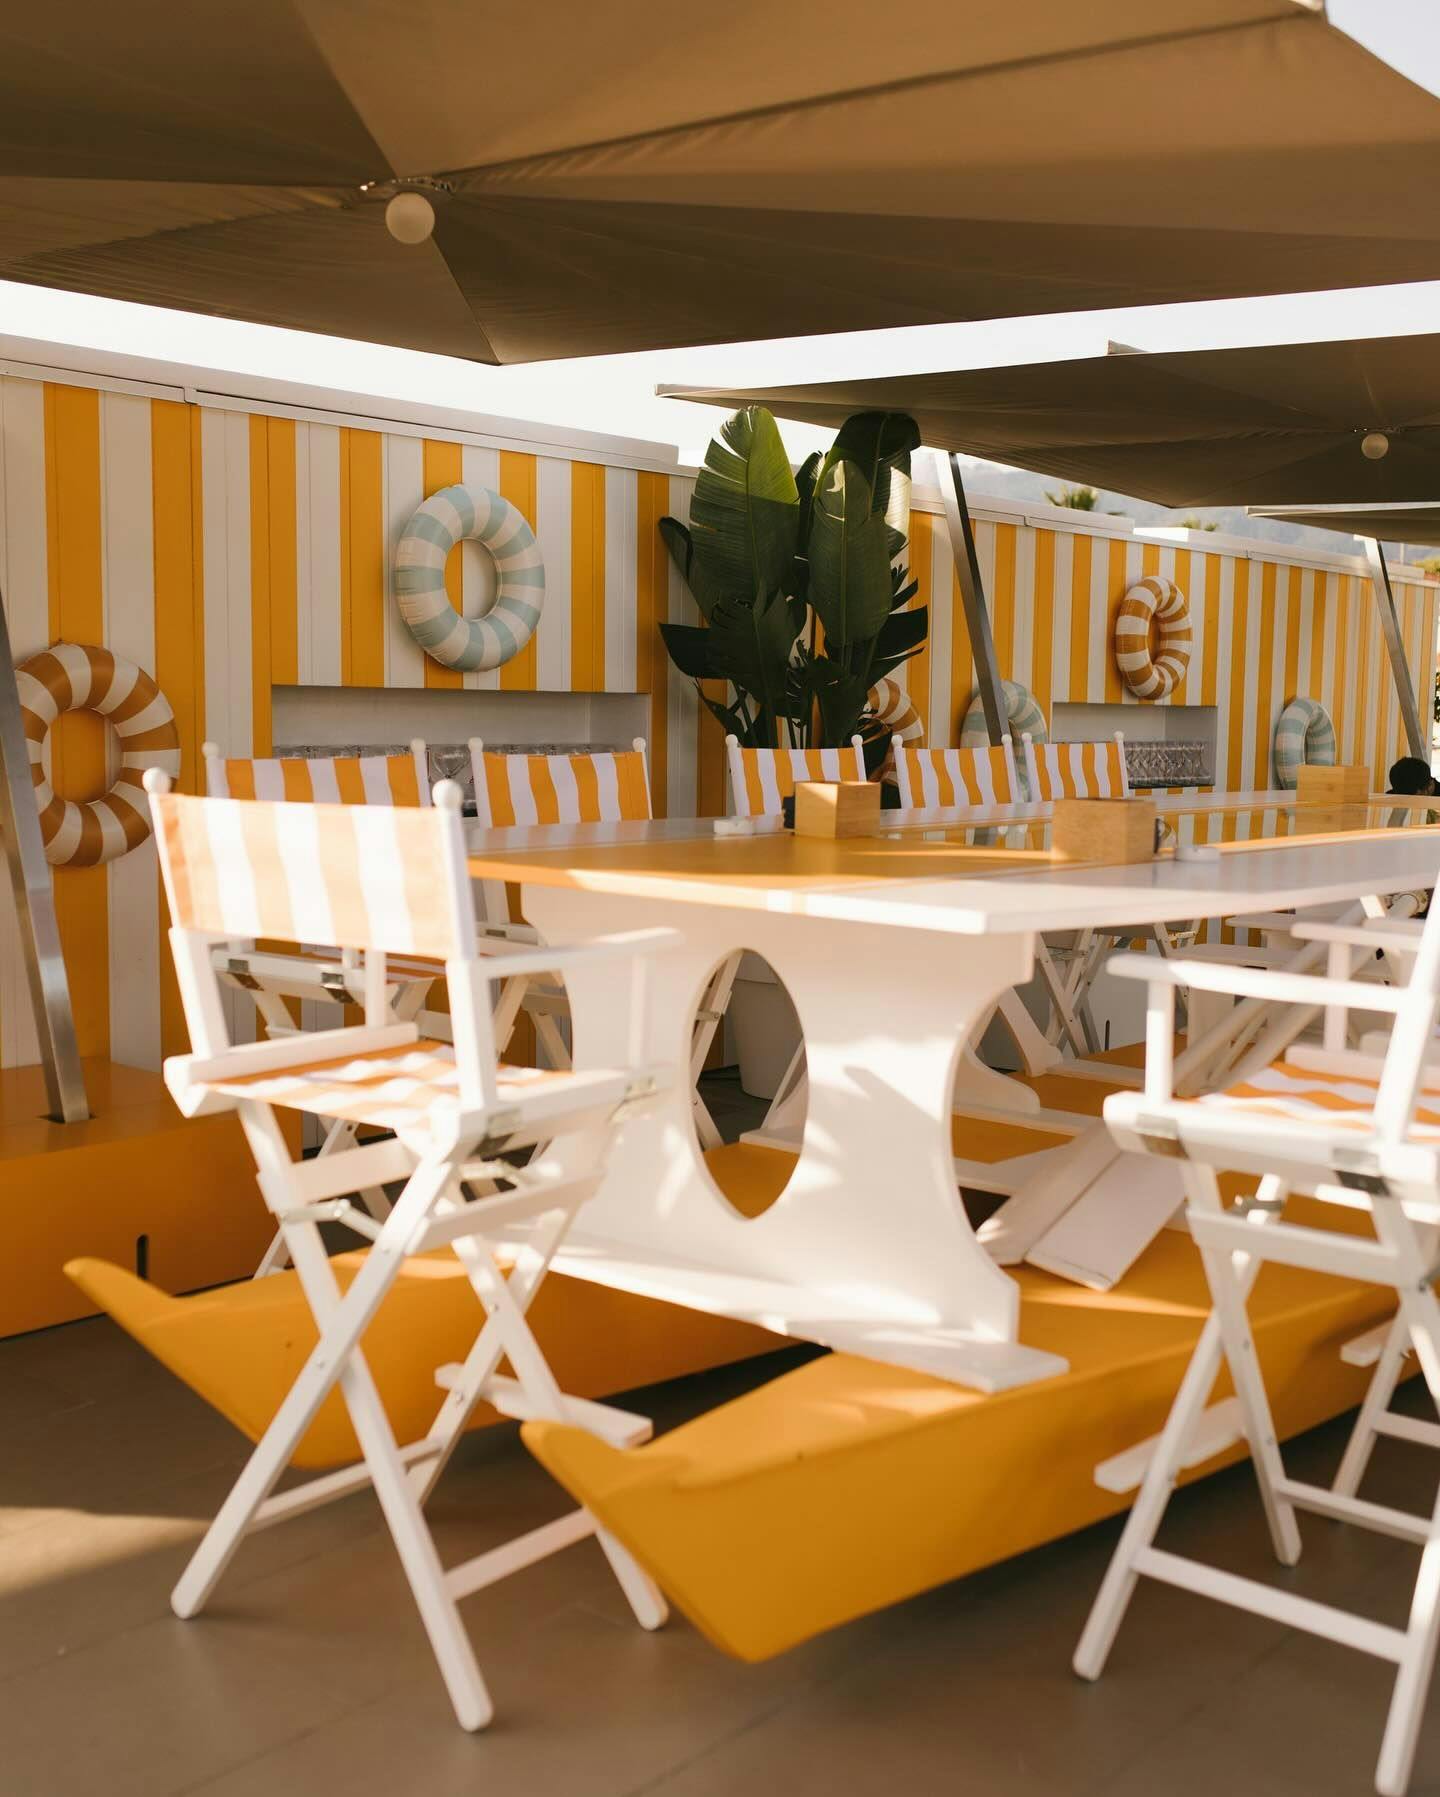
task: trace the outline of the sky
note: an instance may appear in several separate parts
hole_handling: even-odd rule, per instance
[[[1102,353],[1110,338],[1148,350],[1201,348],[1432,331],[1440,327],[1440,282],[1387,287],[814,337],[494,368],[443,357],[0,282],[0,334],[74,344],[505,417],[606,432],[678,446],[682,462],[696,462],[723,412],[655,397],[656,383],[736,386],[936,368],[992,365]],[[1330,19],[1413,79],[1440,95],[1440,0],[1329,0]],[[783,424],[787,443],[797,459],[829,437],[806,426]]]

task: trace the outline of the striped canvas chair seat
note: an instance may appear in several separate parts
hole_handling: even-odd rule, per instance
[[[414,1042],[359,1055],[321,1059],[275,1073],[255,1073],[210,1082],[203,1088],[213,1094],[238,1099],[247,1098],[352,1124],[388,1129],[407,1137],[425,1129],[433,1117],[460,1106],[460,1082],[453,1045],[421,1038]],[[497,1089],[501,1102],[512,1102],[524,1087],[561,1076],[542,1070],[501,1065],[497,1069]]]
[[[1027,734],[1024,740],[1030,798],[1036,802],[1048,802],[1061,797],[1125,797],[1130,793],[1122,737],[1103,742],[1067,742],[1035,744]]]
[[[479,739],[470,741],[477,819],[485,827],[646,821],[653,817],[644,739],[636,738],[630,750],[560,754],[488,753]]]
[[[1368,1136],[1375,1129],[1373,1113],[1379,1092],[1378,1070],[1374,1078],[1348,1070],[1341,1072],[1319,1070],[1282,1059],[1221,1092],[1198,1100],[1208,1108],[1222,1107],[1291,1122],[1322,1122],[1325,1126],[1347,1128]],[[1433,1083],[1419,1093],[1408,1133],[1418,1139],[1440,1139],[1440,1087]]]
[[[741,747],[734,735],[726,738],[733,815],[741,817],[780,816],[784,800],[792,795],[797,783],[808,781],[864,781],[867,777],[861,740],[857,734],[845,748],[799,749],[770,749]]]
[[[425,745],[416,741],[408,754],[393,756],[249,758],[225,758],[212,743],[203,746],[209,796],[242,799],[379,806],[425,806],[431,803]]]
[[[903,744],[893,738],[897,784],[902,807],[957,807],[1011,804],[1018,798],[1010,741],[1008,736],[1001,747],[933,749]]]

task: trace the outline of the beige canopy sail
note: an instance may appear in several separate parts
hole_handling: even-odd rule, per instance
[[[1293,507],[1250,507],[1250,515],[1308,527],[1326,529],[1382,542],[1428,547],[1440,545],[1440,501],[1426,503],[1382,505],[1324,505]]]
[[[1328,24],[1318,0],[1075,0],[911,0],[900,32],[866,0],[831,0],[822,10],[745,0],[707,11],[663,1],[406,0],[156,0],[142,7],[76,0],[62,7],[10,7],[0,31],[0,277],[501,362],[727,340],[1440,277],[1440,103]],[[406,246],[385,230],[386,202],[410,185],[434,205],[433,236]]]
[[[1440,494],[1440,335],[1410,336],[1151,354],[1116,349],[1101,357],[729,392],[689,388],[661,389],[678,397],[729,405],[763,403],[786,418],[836,424],[859,409],[894,409],[914,415],[925,443],[1100,487],[1167,506],[1279,505],[1414,501]]]
[[[661,389],[675,396],[732,406],[762,403],[787,418],[832,425],[865,408],[904,411],[916,417],[924,443],[948,451],[949,521],[980,689],[993,741],[1002,730],[1000,681],[956,452],[963,452],[1167,505],[1267,505],[1294,521],[1297,506],[1377,506],[1423,502],[1440,492],[1440,334],[1153,354],[1113,346],[1106,356],[1004,367],[916,373],[758,390]],[[1422,725],[1383,556],[1372,544],[1374,587],[1411,752],[1428,755],[1428,733]]]

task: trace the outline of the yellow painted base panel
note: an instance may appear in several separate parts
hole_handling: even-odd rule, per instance
[[[1100,1119],[1105,1099],[1120,1088],[1102,1080],[1069,1074],[1062,1070],[1034,1075],[1019,1073],[1010,1076],[1035,1092],[1043,1107],[1057,1111]],[[1143,1041],[1096,1053],[1088,1058],[1096,1063],[1109,1064],[1132,1069],[1144,1069],[1145,1047]],[[1176,1038],[1175,1051],[1177,1055],[1184,1051],[1185,1037]]]
[[[64,1125],[47,1120],[43,1079],[38,1066],[0,1072],[0,1231],[7,1246],[0,1260],[0,1337],[89,1316],[95,1307],[63,1273],[64,1262],[77,1255],[95,1255],[134,1267],[140,1242],[151,1274],[172,1290],[190,1290],[243,1276],[254,1268],[270,1236],[268,1215],[256,1187],[253,1164],[237,1120],[230,1114],[187,1120],[177,1113],[159,1074],[89,1057],[83,1069],[93,1116],[84,1123]]]
[[[281,1273],[184,1298],[173,1297],[115,1264],[81,1258],[65,1268],[77,1288],[252,1440],[258,1440],[317,1340],[314,1325],[294,1273]],[[759,1328],[552,1274],[543,1285],[529,1316],[561,1387],[579,1397],[602,1397],[775,1350],[784,1340]],[[465,1358],[483,1322],[483,1313],[458,1260],[447,1250],[409,1261],[364,1337],[364,1350],[398,1440],[416,1440],[430,1427],[443,1395],[433,1380],[436,1367]],[[332,1392],[301,1443],[294,1462],[304,1468],[354,1462],[360,1451],[340,1393]],[[334,1257],[338,1283],[346,1290],[364,1259],[363,1250]],[[498,1419],[489,1406],[481,1406],[471,1426],[484,1427]]]
[[[816,1360],[637,1449],[619,1453],[582,1431],[555,1424],[526,1423],[523,1437],[542,1464],[625,1543],[680,1608],[717,1646],[745,1660],[761,1660],[831,1627],[1054,1539],[1126,1507],[1131,1499],[1098,1489],[1092,1468],[1161,1428],[1209,1304],[1200,1264],[1188,1237],[1166,1230],[1116,1290],[1098,1294],[1028,1268],[1020,1269],[1023,1341],[1068,1357],[1071,1370],[1056,1379],[987,1396],[917,1373],[836,1353]],[[1287,1438],[1358,1403],[1370,1374],[1342,1363],[1338,1347],[1394,1307],[1384,1291],[1274,1265],[1263,1270],[1251,1304],[1258,1344],[1279,1429]],[[1329,1228],[1364,1222],[1329,1208],[1295,1203],[1295,1215]],[[1196,1477],[1244,1454],[1243,1446],[1207,1464]]]

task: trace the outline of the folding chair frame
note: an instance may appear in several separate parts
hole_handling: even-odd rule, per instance
[[[1114,964],[1116,972],[1148,980],[1146,1090],[1107,1100],[1106,1117],[1121,1146],[1182,1158],[1189,1226],[1200,1253],[1213,1304],[1165,1425],[1156,1441],[1096,1471],[1105,1485],[1119,1460],[1146,1465],[1137,1497],[1076,1649],[1074,1670],[1087,1680],[1100,1676],[1139,1578],[1148,1577],[1305,1630],[1393,1663],[1397,1671],[1375,1776],[1381,1797],[1402,1797],[1408,1784],[1440,1638],[1440,1493],[1428,1517],[1363,1500],[1356,1494],[1375,1439],[1389,1433],[1440,1447],[1440,1426],[1392,1416],[1387,1412],[1407,1346],[1413,1346],[1432,1399],[1440,1406],[1440,1307],[1433,1288],[1440,1257],[1440,1154],[1406,1138],[1435,1015],[1440,933],[1403,938],[1417,958],[1411,989],[1367,987],[1350,972],[1353,957],[1372,953],[1384,932],[1302,925],[1303,935],[1330,951],[1331,977],[1128,958]],[[1175,987],[1185,983],[1334,1012],[1351,1007],[1392,1011],[1398,1021],[1379,1081],[1372,1126],[1365,1131],[1174,1101],[1172,1056]],[[1335,1482],[1325,1489],[1286,1474],[1247,1311],[1248,1294],[1265,1260],[1393,1287],[1399,1302]],[[1422,1553],[1406,1626],[1399,1629],[1155,1547],[1155,1537],[1181,1472],[1242,1439],[1247,1440],[1276,1559],[1293,1566],[1301,1555],[1297,1509],[1356,1524],[1418,1546]],[[1374,1240],[1284,1222],[1285,1200],[1296,1190],[1372,1215]],[[1228,1212],[1220,1195],[1218,1167],[1262,1173],[1256,1196]],[[1206,1409],[1222,1362],[1232,1374],[1234,1401]],[[1362,1059],[1319,1050],[1308,1056],[1317,1069],[1344,1070]],[[1351,1345],[1350,1359],[1365,1359],[1368,1343]]]
[[[576,1213],[599,1181],[599,1165],[584,1178],[533,1181],[508,1164],[473,1161],[486,1127],[482,1119],[440,1156],[419,1155],[387,1219],[376,1227],[362,1268],[343,1297],[320,1235],[321,1221],[347,1221],[369,1236],[360,1219],[333,1202],[354,1185],[343,1154],[331,1155],[329,1178],[298,1177],[323,1163],[297,1169],[269,1106],[242,1101],[240,1119],[319,1332],[317,1343],[174,1589],[171,1608],[183,1619],[200,1613],[246,1534],[373,1485],[461,1727],[474,1731],[488,1724],[494,1709],[456,1605],[466,1596],[589,1535],[596,1535],[641,1626],[654,1630],[667,1619],[665,1600],[625,1550],[581,1509],[450,1569],[442,1567],[422,1509],[478,1404],[485,1400],[511,1417],[547,1417],[591,1428],[617,1446],[637,1445],[651,1436],[649,1421],[608,1406],[568,1398],[560,1391],[525,1316]],[[362,1337],[408,1258],[438,1245],[450,1245],[460,1258],[487,1318],[462,1366],[436,1371],[448,1390],[425,1437],[403,1446],[397,1443],[363,1354]],[[271,1495],[302,1437],[338,1383],[363,1453],[362,1463]],[[530,1219],[538,1228],[508,1278],[499,1263],[489,1229]],[[463,1183],[484,1181],[493,1195],[466,1201],[460,1194]],[[510,1362],[515,1380],[496,1376],[501,1357]],[[501,1181],[513,1182],[512,1191],[495,1196]]]
[[[624,1447],[649,1439],[649,1420],[561,1392],[525,1317],[574,1216],[598,1185],[614,1120],[664,1084],[654,1071],[587,1072],[501,1092],[495,1081],[496,1055],[487,987],[514,972],[526,976],[618,954],[634,958],[636,1007],[644,998],[643,955],[671,933],[643,932],[574,950],[546,950],[489,965],[467,941],[446,967],[455,1012],[461,1102],[421,1134],[356,1145],[350,1123],[311,1161],[293,1159],[271,1102],[209,1089],[250,1069],[275,1076],[345,1052],[360,1054],[418,1039],[415,1027],[388,1021],[383,950],[364,955],[366,1024],[317,1035],[231,1047],[226,1030],[210,935],[178,926],[170,934],[194,1052],[166,1063],[167,1080],[186,1113],[233,1107],[256,1160],[258,1181],[317,1325],[317,1342],[174,1589],[171,1606],[182,1619],[199,1614],[246,1534],[373,1485],[461,1727],[474,1730],[491,1720],[492,1704],[456,1605],[471,1592],[591,1534],[596,1535],[641,1626],[656,1629],[667,1617],[663,1597],[624,1549],[582,1509],[455,1567],[443,1568],[422,1508],[478,1404],[488,1402],[508,1416],[567,1420]],[[458,1256],[486,1317],[462,1365],[436,1370],[444,1395],[428,1432],[416,1443],[397,1443],[364,1355],[362,1337],[409,1258],[447,1246]],[[274,1488],[328,1395],[339,1385],[363,1459],[275,1495]],[[460,789],[444,782],[438,789],[460,938],[468,884],[458,814]],[[322,1223],[344,1223],[371,1245],[343,1296],[321,1235]],[[350,1194],[403,1180],[403,1188],[382,1220],[351,1203]],[[509,1277],[496,1252],[497,1232],[521,1231]],[[546,1144],[523,1168],[496,1156],[500,1151]],[[169,779],[152,771],[145,782],[157,800]],[[168,886],[171,871],[157,807],[157,835]],[[515,1376],[498,1375],[503,1358]]]

